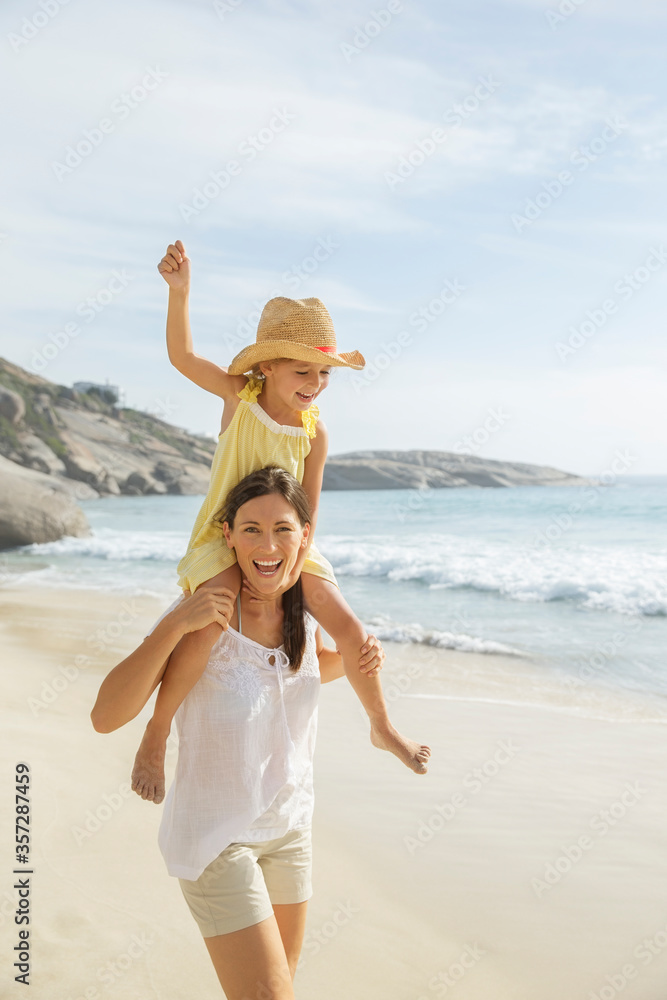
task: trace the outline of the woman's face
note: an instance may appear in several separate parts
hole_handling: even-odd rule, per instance
[[[306,544],[310,525],[302,527],[294,507],[280,495],[271,494],[251,499],[239,508],[232,530],[225,521],[223,529],[228,546],[234,549],[240,569],[253,587],[268,594],[289,587],[287,579],[300,551]]]

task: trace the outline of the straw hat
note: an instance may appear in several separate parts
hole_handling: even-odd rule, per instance
[[[333,322],[324,304],[317,298],[292,299],[285,297],[276,297],[267,302],[260,317],[255,343],[243,349],[233,360],[228,368],[229,375],[239,375],[249,372],[257,363],[281,358],[361,369],[365,364],[365,358],[357,351],[338,354]]]

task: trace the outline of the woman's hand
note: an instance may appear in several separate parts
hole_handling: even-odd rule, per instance
[[[188,590],[184,592],[185,598],[171,613],[182,630],[183,634],[201,629],[212,623],[217,623],[226,631],[233,613],[235,596],[233,592],[225,588],[218,588],[206,589],[201,586],[193,596]]]
[[[379,640],[373,635],[369,635],[365,643],[361,648],[360,670],[368,676],[375,676],[382,669],[386,655],[384,650]]]
[[[165,255],[156,267],[171,289],[184,291],[188,291],[190,286],[190,260],[186,255],[182,240],[177,240],[174,244],[169,245]]]

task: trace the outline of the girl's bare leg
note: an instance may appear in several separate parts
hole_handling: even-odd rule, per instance
[[[367,633],[348,605],[335,585],[308,573],[302,573],[301,578],[305,600],[311,613],[322,627],[334,640],[341,654],[346,675],[369,717],[371,725],[371,741],[377,747],[393,753],[417,774],[426,773],[428,760],[431,752],[429,747],[404,737],[394,728],[389,719],[379,676],[369,676],[359,670],[359,650],[367,638]]]
[[[281,925],[275,915],[241,930],[204,939],[227,1000],[294,1000],[291,964],[287,956],[282,934],[287,937],[287,946],[294,956],[294,941],[305,921],[305,903],[279,906]],[[299,907],[303,914],[285,912]]]
[[[135,759],[132,775],[132,789],[144,799],[158,804],[163,801],[165,792],[164,762],[167,742],[174,714],[189,692],[202,675],[208,661],[212,647],[220,636],[222,629],[220,625],[213,623],[205,628],[183,636],[172,653],[160,684],[152,718],[148,723]],[[238,565],[234,565],[202,584],[199,589],[224,587],[238,594],[241,584],[241,576]]]

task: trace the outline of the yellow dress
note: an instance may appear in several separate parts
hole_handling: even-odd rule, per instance
[[[221,507],[230,489],[251,472],[268,465],[278,465],[293,475],[299,482],[303,481],[305,459],[311,450],[310,439],[315,436],[319,409],[314,404],[302,414],[302,427],[279,425],[258,405],[257,398],[262,389],[262,381],[251,378],[238,395],[241,401],[228,428],[220,435],[212,463],[209,489],[195,522],[186,553],[178,564],[179,586],[192,592],[203,583],[234,564],[236,560],[234,552],[227,547],[221,527],[212,520]],[[302,570],[337,584],[332,566],[312,544]]]

